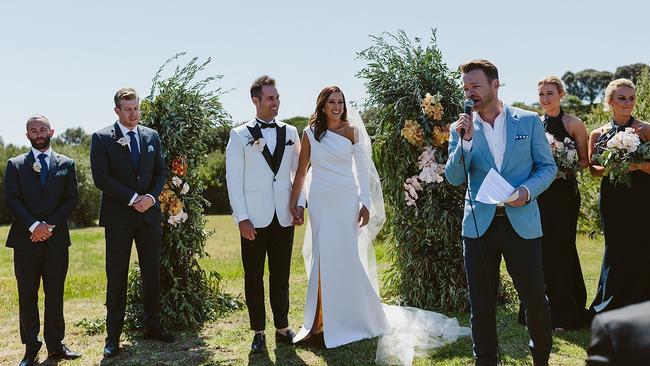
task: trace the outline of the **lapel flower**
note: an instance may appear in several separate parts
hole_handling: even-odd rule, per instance
[[[290,146],[294,144],[293,140],[288,140],[285,144],[286,146]]]
[[[130,143],[130,137],[126,136],[124,136],[117,140],[117,141],[121,146],[125,147],[129,145]]]
[[[257,151],[260,152],[262,152],[265,146],[265,142],[263,138],[260,138],[252,142],[252,148]]]
[[[39,161],[35,161],[33,165],[33,170],[38,173],[40,173],[42,169],[42,166],[40,162]]]

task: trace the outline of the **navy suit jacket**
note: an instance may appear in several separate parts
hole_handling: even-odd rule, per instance
[[[128,146],[122,146],[118,141],[123,135],[117,123],[95,132],[92,137],[90,156],[92,174],[95,185],[101,190],[102,194],[99,222],[99,226],[128,228],[136,226],[140,214],[149,225],[161,225],[162,217],[161,210],[158,198],[167,179],[168,171],[162,155],[161,143],[158,133],[153,129],[138,125],[137,127],[140,140],[140,162],[138,167],[134,166],[130,157],[130,151]],[[142,195],[149,194],[155,198],[156,204],[143,213],[139,213],[132,207],[128,205],[135,193]]]
[[[542,236],[541,221],[536,199],[555,179],[557,169],[539,116],[535,113],[505,105],[506,145],[500,175],[514,187],[526,186],[530,193],[530,202],[520,207],[505,206],[506,214],[512,226],[519,236],[525,239],[534,239]],[[480,122],[474,121],[474,133],[471,151],[465,153],[465,165],[469,173],[469,185],[476,218],[477,234],[471,210],[470,201],[466,199],[462,228],[462,235],[471,238],[482,236],[490,226],[496,211],[496,206],[475,201],[478,190],[491,168],[498,172]],[[446,178],[453,185],[459,185],[467,181],[463,166],[460,136],[455,132],[456,122],[451,127],[451,136],[448,149],[449,155],[445,171]]]
[[[39,175],[33,168],[35,158],[31,150],[27,153],[8,160],[4,177],[5,197],[7,206],[13,218],[6,245],[17,250],[31,250],[36,245],[47,245],[53,248],[66,248],[71,245],[67,220],[78,201],[78,193],[77,180],[74,160],[52,151],[46,184],[41,186]],[[43,243],[34,243],[30,240],[31,234],[29,228],[37,221],[44,221],[49,224],[56,225],[52,236]]]

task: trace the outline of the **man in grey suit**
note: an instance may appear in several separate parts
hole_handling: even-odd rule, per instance
[[[25,154],[14,157],[7,162],[4,182],[6,203],[13,218],[6,245],[14,250],[14,267],[18,287],[20,328],[21,342],[26,345],[26,352],[20,366],[34,365],[42,344],[38,337],[40,325],[38,305],[38,292],[42,278],[45,297],[44,339],[48,350],[48,357],[71,359],[77,358],[81,355],[69,350],[62,342],[65,330],[63,307],[64,284],[68,267],[68,248],[71,244],[67,220],[79,200],[74,160],[51,150],[50,141],[54,133],[47,118],[41,115],[36,115],[29,118],[26,125],[26,135],[33,147]]]
[[[129,262],[133,240],[136,245],[143,286],[145,338],[168,342],[174,341],[174,337],[163,329],[160,324],[160,259],[162,240],[162,214],[158,199],[167,178],[168,171],[162,155],[160,138],[155,130],[138,125],[140,118],[140,101],[134,89],[122,88],[114,95],[115,111],[119,121],[96,132],[92,136],[90,157],[93,180],[102,193],[99,224],[105,228],[107,287],[106,301],[107,311],[107,335],[104,351],[104,357],[114,357],[119,351],[119,341],[124,323]]]

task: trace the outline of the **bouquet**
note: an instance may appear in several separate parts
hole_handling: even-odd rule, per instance
[[[580,167],[580,164],[576,147],[574,141],[567,137],[565,137],[564,141],[558,141],[551,133],[545,133],[550,146],[554,160],[558,168],[558,177],[565,179],[567,179],[571,176],[575,176]]]
[[[631,183],[630,170],[631,165],[639,163],[650,162],[650,142],[642,143],[639,137],[635,132],[633,128],[628,128],[617,133],[606,143],[606,148],[600,150],[601,152],[593,156],[593,161],[605,168],[605,173],[614,184],[624,183],[629,187]]]

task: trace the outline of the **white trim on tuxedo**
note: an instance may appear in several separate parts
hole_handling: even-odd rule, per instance
[[[281,143],[285,144],[285,148],[278,171],[275,175],[261,152],[252,147],[253,137],[248,127],[256,128],[257,120],[253,119],[249,122],[236,127],[231,130],[228,144],[226,148],[226,177],[229,199],[236,221],[250,220],[256,228],[263,228],[270,224],[275,213],[281,226],[287,227],[291,225],[293,220],[289,207],[293,180],[297,169],[300,149],[300,137],[295,127],[282,122],[276,121],[278,128],[286,128],[286,136],[284,141],[276,141],[276,146]],[[305,196],[301,194],[301,202]]]

